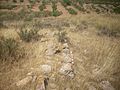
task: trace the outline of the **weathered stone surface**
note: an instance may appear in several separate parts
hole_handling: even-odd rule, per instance
[[[88,90],[97,90],[93,85],[89,85]]]
[[[37,86],[36,90],[46,90],[45,87],[44,82],[41,84],[37,85]]]
[[[27,76],[27,77],[17,82],[16,85],[16,86],[20,87],[18,86],[24,86],[30,82],[31,80],[32,82],[33,77],[31,76]]]
[[[100,83],[100,87],[104,90],[116,90],[114,88],[109,81],[103,81],[101,82]]]
[[[51,56],[54,54],[54,47],[55,49],[53,42],[50,42],[50,44],[48,44],[47,48],[46,55]]]
[[[69,76],[73,78],[74,76],[73,69],[72,68],[72,64],[70,63],[66,63],[65,65],[64,63],[59,72],[64,75],[65,75]]]
[[[44,72],[46,74],[50,73],[52,71],[52,67],[50,65],[44,64],[46,65],[41,65],[41,69],[43,73]]]
[[[76,77],[75,76],[74,72],[73,71],[69,73],[68,76],[72,78]]]
[[[63,50],[63,56],[64,56],[70,53],[70,50],[66,48],[64,49]]]
[[[63,46],[63,48],[69,48],[68,43],[64,43]]]
[[[70,57],[70,55],[66,55],[64,58],[63,62],[68,63],[72,63],[73,62],[73,58]]]
[[[65,90],[72,90],[70,88],[66,88]]]

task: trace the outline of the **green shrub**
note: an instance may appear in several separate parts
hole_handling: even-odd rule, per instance
[[[74,5],[74,7],[80,11],[84,11],[83,12],[85,11],[84,8],[84,7],[78,5]]]
[[[45,5],[43,5],[43,4],[39,6],[40,11],[42,11],[46,8]]]
[[[17,3],[17,0],[13,0],[14,3]]]
[[[52,8],[54,12],[55,10],[56,12],[57,8],[56,2],[52,2]]]
[[[52,16],[55,16],[56,17],[61,15],[63,13],[61,12],[60,12],[56,10],[57,11],[52,12]]]
[[[71,5],[71,1],[69,0],[63,0],[63,4],[64,3],[67,5]]]
[[[7,39],[3,37],[1,37],[0,40],[0,57],[2,60],[6,60],[11,57],[12,58],[16,59],[17,57],[18,59],[19,50],[19,46],[17,42],[13,39],[11,38]]]
[[[70,14],[77,15],[77,13],[74,9],[70,8],[67,9]]]
[[[42,0],[42,5],[45,6],[46,2],[45,0]]]
[[[20,2],[24,2],[24,0],[20,0]]]
[[[77,0],[81,6],[83,6],[84,0]]]
[[[100,11],[97,7],[95,11],[95,12],[99,14],[100,12]]]
[[[35,4],[36,0],[29,0],[30,3]]]
[[[56,16],[54,17],[59,16],[62,14],[62,12],[59,12],[57,9],[57,7],[56,2],[52,2],[52,16]]]
[[[18,31],[18,34],[23,41],[28,42],[35,40],[38,40],[40,36],[38,33],[38,30],[35,30],[31,29],[33,30],[21,29],[19,33]]]
[[[117,7],[112,10],[117,14],[120,14],[120,7]]]
[[[2,3],[4,4],[0,4],[0,9],[9,9],[10,10],[18,6],[16,5],[12,5],[9,3]]]

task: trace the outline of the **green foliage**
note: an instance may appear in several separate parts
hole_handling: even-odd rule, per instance
[[[56,2],[52,2],[52,16],[56,16],[54,17],[59,16],[62,14],[62,12],[59,12],[57,9],[57,7]]]
[[[1,3],[0,5],[0,9],[9,9],[10,10],[18,6],[16,5],[12,5],[9,3]]]
[[[30,3],[34,4],[36,1],[37,0],[29,0]]]
[[[120,14],[120,7],[116,7],[112,10],[117,14]]]
[[[97,8],[95,9],[96,13],[98,13],[99,15],[100,11],[98,8]]]
[[[91,0],[92,3],[113,3],[120,2],[120,0]],[[86,2],[87,2],[87,1],[86,0]]]
[[[67,9],[70,14],[77,15],[77,13],[74,9],[70,8]]]
[[[43,4],[39,6],[40,11],[42,11],[46,8],[45,5],[43,5]]]
[[[55,16],[56,17],[61,15],[63,13],[61,12],[60,12],[57,10],[52,12],[52,16]]]
[[[35,30],[31,29],[33,30],[21,29],[19,33],[18,31],[18,34],[23,41],[28,42],[35,40],[38,40],[40,35],[38,34],[38,30]]]
[[[52,6],[53,12],[57,10],[57,6],[55,2],[52,2]]]
[[[42,10],[46,9],[46,5],[45,7],[46,3],[45,0],[43,0],[41,5],[39,7],[40,11],[44,11]]]
[[[13,0],[14,3],[17,3],[17,0]]]
[[[42,0],[42,4],[44,7],[46,3],[45,0]]]
[[[20,2],[24,2],[24,0],[20,0]]]
[[[0,40],[0,58],[3,60],[5,60],[9,58],[9,57],[16,58],[17,58],[18,50],[19,50],[19,46],[17,42],[13,39],[11,38],[7,39],[3,37],[1,37]]]
[[[67,5],[71,5],[71,1],[69,0],[63,0],[63,2]]]
[[[77,3],[78,1],[80,5],[83,6],[84,0],[77,0]]]

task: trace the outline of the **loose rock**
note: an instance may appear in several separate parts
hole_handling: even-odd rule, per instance
[[[51,66],[46,64],[47,65],[42,65],[41,68],[42,71],[46,74],[50,73],[52,71],[52,67]]]
[[[24,86],[30,82],[31,80],[32,82],[33,77],[31,76],[27,76],[27,77],[21,80],[16,83],[16,86],[21,87],[19,86]]]
[[[66,63],[65,65],[64,63],[59,72],[64,75],[67,75],[73,78],[74,76],[72,65],[71,63]]]
[[[104,90],[116,90],[114,88],[109,81],[103,81],[100,83],[100,87]]]

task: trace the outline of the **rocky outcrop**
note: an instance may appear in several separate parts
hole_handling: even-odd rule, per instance
[[[75,76],[73,67],[74,61],[72,51],[71,52],[67,43],[64,43],[63,46],[63,54],[62,52],[63,61],[62,65],[59,71],[61,75],[62,74],[68,76],[72,78],[74,78],[74,74]]]

